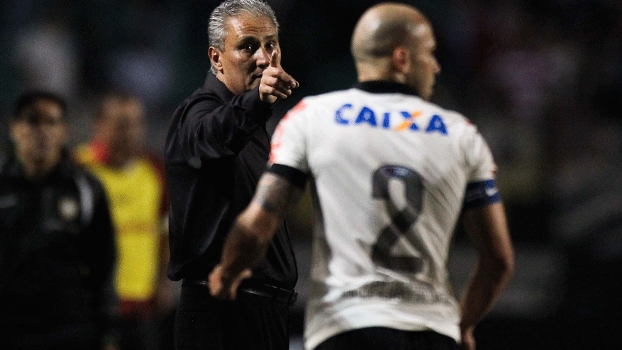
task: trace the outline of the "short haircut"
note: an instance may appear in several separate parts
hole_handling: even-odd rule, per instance
[[[274,12],[270,5],[261,0],[225,0],[212,11],[209,19],[208,28],[209,46],[212,46],[220,50],[224,50],[224,44],[226,33],[225,27],[226,23],[229,18],[238,16],[245,12],[248,14],[259,17],[268,17],[274,24],[278,34],[279,25]],[[213,66],[211,71],[215,73]]]
[[[21,94],[16,100],[14,104],[13,112],[12,117],[13,120],[18,120],[22,118],[24,110],[28,108],[38,101],[43,100],[47,100],[52,101],[58,105],[61,109],[63,118],[67,117],[66,116],[67,110],[67,104],[66,100],[59,95],[48,91],[36,90],[32,91],[28,91]]]

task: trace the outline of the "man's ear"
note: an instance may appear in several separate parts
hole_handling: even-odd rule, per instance
[[[211,45],[208,49],[208,55],[212,65],[216,70],[216,71],[221,72],[222,70],[222,63],[220,60],[220,51],[216,48],[212,46]]]
[[[392,62],[396,70],[401,73],[404,73],[408,71],[410,67],[410,56],[408,50],[403,46],[398,46],[393,50],[392,57]]]

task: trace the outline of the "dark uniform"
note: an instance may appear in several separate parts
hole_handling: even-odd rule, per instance
[[[115,244],[107,202],[100,183],[84,171],[76,167],[66,157],[44,182],[32,182],[25,178],[22,168],[15,160],[10,160],[0,167],[0,335],[0,349],[101,349],[104,338],[112,336],[115,301],[111,278],[115,257]]]
[[[270,150],[270,139],[265,124],[271,113],[271,105],[260,100],[258,88],[236,96],[212,74],[208,74],[205,84],[181,104],[174,114],[166,141],[165,166],[171,204],[169,227],[171,257],[168,272],[169,277],[174,280],[184,279],[176,328],[176,341],[180,348],[201,348],[288,349],[288,304],[292,301],[297,275],[294,254],[285,224],[280,227],[269,247],[266,258],[254,269],[252,277],[241,285],[236,302],[220,301],[211,297],[207,285],[207,276],[220,261],[225,237],[236,217],[251,201],[259,179],[266,168]]]

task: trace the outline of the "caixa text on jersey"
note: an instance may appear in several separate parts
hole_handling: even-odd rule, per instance
[[[422,115],[421,111],[410,112],[406,111],[392,112],[378,112],[369,107],[364,106],[358,111],[354,108],[352,104],[344,104],[335,111],[335,123],[342,125],[355,125],[366,124],[373,127],[398,131],[423,131],[427,133],[438,133],[443,135],[447,135],[447,128],[442,118],[437,114],[433,115],[426,124],[425,129],[414,121]],[[424,121],[428,118],[420,118]]]

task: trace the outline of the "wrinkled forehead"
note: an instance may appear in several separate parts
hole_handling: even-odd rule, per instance
[[[248,37],[252,37],[263,40],[267,39],[276,40],[278,39],[278,35],[276,26],[270,18],[266,16],[258,16],[248,13],[242,13],[242,14],[228,18],[225,26],[226,34],[225,41],[236,41]]]

